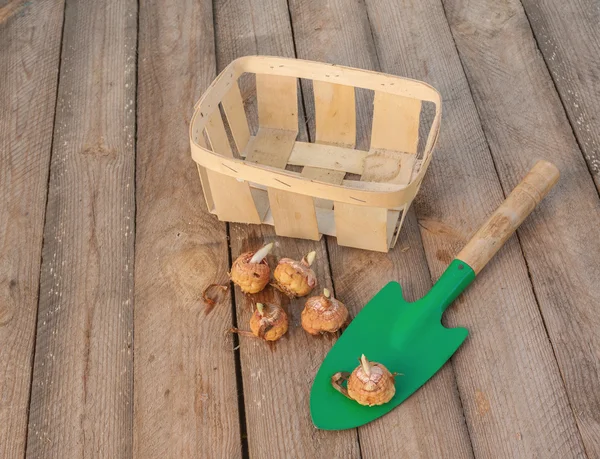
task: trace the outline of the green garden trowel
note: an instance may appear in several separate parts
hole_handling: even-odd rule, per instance
[[[311,392],[310,401],[311,416],[316,427],[326,430],[342,430],[366,424],[386,414],[405,400],[433,376],[454,353],[467,337],[468,331],[464,328],[445,328],[441,322],[443,312],[471,282],[558,180],[559,171],[552,163],[539,161],[452,262],[430,291],[421,299],[411,303],[404,301],[400,285],[396,282],[390,282],[363,308],[350,324],[327,355],[315,378]],[[338,372],[352,372],[362,354],[372,361],[382,363],[392,372],[401,373],[396,377],[394,397],[387,404],[376,406],[363,406],[334,389],[331,382],[332,376]]]

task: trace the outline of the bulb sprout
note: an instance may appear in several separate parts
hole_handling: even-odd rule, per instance
[[[362,367],[367,377],[370,377],[371,375],[371,368],[370,363],[367,359],[364,354],[363,354],[360,359]]]
[[[269,254],[273,247],[273,243],[269,243],[260,249],[254,254],[250,260],[250,263],[258,263],[261,261]]]
[[[327,298],[331,298],[331,293],[326,287],[323,291],[323,295]]]
[[[306,257],[306,262],[308,266],[311,266],[313,263],[316,257],[316,251],[311,251]]]
[[[258,303],[257,302],[256,307],[260,316],[264,316],[264,305],[262,303]]]

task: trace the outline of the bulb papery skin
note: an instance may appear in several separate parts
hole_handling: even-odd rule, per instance
[[[279,262],[274,272],[274,276],[277,287],[290,297],[300,297],[308,295],[312,291],[316,284],[316,276],[313,270],[307,264],[287,258],[282,258]]]
[[[370,362],[370,374],[369,376],[361,364],[353,371],[348,380],[347,391],[348,389],[348,396],[357,402],[362,405],[369,406],[381,405],[390,401],[395,394],[395,378],[382,364]]]
[[[310,297],[306,302],[305,307],[301,315],[301,323],[304,330],[313,335],[317,335],[321,333],[335,333],[346,323],[348,316],[348,310],[342,302],[334,298],[329,298],[325,295]]]
[[[250,320],[250,329],[253,335],[268,341],[276,341],[282,337],[287,332],[289,320],[287,315],[283,309],[279,306],[270,304],[264,305],[263,314],[257,309],[254,312]]]
[[[232,282],[239,286],[243,293],[254,294],[262,291],[269,282],[270,278],[270,268],[265,258],[257,263],[249,263],[255,252],[247,252],[240,255],[233,263],[230,275]]]

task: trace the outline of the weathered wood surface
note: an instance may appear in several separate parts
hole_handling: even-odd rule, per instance
[[[446,314],[448,324],[467,326],[471,337],[452,358],[475,457],[576,457],[584,454],[581,441],[528,275],[527,267],[517,240],[513,237],[479,276],[477,280]],[[367,2],[382,71],[427,81],[440,91],[444,100],[444,123],[437,146],[437,152],[416,202],[416,211],[432,276],[436,279],[472,233],[503,200],[503,193],[440,1],[430,0],[410,4],[401,9],[395,8],[395,2]],[[533,163],[530,159],[512,167],[513,174],[520,179]],[[529,228],[538,228],[542,221],[536,213],[528,218]]]
[[[358,458],[360,454],[355,430],[339,432],[318,431],[311,422],[309,410],[309,397],[312,381],[320,364],[333,343],[333,338],[316,338],[308,335],[300,326],[300,316],[305,299],[289,300],[270,287],[254,298],[243,295],[236,287],[235,298],[239,328],[248,330],[253,304],[258,300],[281,302],[291,319],[288,335],[271,348],[264,342],[240,336],[240,356],[243,381],[249,456],[258,458],[303,457],[333,457]],[[217,60],[220,69],[237,57],[254,54],[294,57],[294,47],[286,0],[247,2],[215,1]],[[275,238],[274,228],[233,224],[230,227],[232,259],[244,251],[255,250],[271,240],[278,241],[270,259],[273,270],[275,260],[284,257],[300,258],[312,250],[318,251],[313,267],[318,278],[317,290],[332,285],[324,240],[316,242],[289,238]],[[300,122],[299,140],[307,141],[305,124]],[[302,121],[305,115],[300,104],[299,116]],[[252,93],[245,95],[252,102]],[[257,128],[251,121],[251,131]]]
[[[12,2],[0,5],[0,126],[0,458],[23,457],[26,443],[29,396],[35,337],[39,279],[46,198],[51,149],[64,6],[62,1],[49,1],[37,5]]]
[[[600,8],[590,0],[503,1],[425,0],[420,2],[315,0],[141,2],[139,15],[135,1],[75,2],[13,0],[0,3],[0,253],[0,457],[446,457],[597,457],[600,453],[598,269],[600,204],[596,188],[600,190],[599,84]],[[187,137],[192,105],[221,68],[237,57],[249,54],[296,56],[301,58],[342,64],[426,80],[442,92],[444,107],[441,136],[429,173],[393,252],[383,254],[339,247],[333,237],[312,242],[275,236],[272,227],[238,225],[221,223],[207,211]],[[289,301],[271,288],[254,299],[231,291],[210,313],[200,298],[206,284],[226,282],[230,258],[273,240],[277,244],[269,261],[317,250],[318,289],[330,286],[355,314],[389,280],[400,280],[409,300],[423,295],[472,233],[539,158],[555,161],[563,174],[558,186],[447,314],[447,323],[469,327],[472,335],[447,366],[410,399],[387,416],[357,430],[325,432],[314,429],[307,403],[314,373],[336,338],[311,338],[299,327],[303,300]],[[370,148],[374,94],[356,90],[356,131],[320,121],[321,137],[315,132],[313,83],[302,82],[298,96],[298,139]],[[234,324],[245,330],[256,299],[280,301],[291,316],[289,335],[272,347],[246,337],[232,338],[223,333]],[[235,93],[224,108],[233,118],[234,156],[258,130],[255,84],[251,78],[239,82],[251,127],[242,126]],[[304,176],[323,176],[323,169],[304,167]],[[317,89],[317,97],[328,97],[328,87]]]
[[[134,458],[241,457],[241,447],[234,354],[231,342],[226,340],[224,333],[233,323],[229,295],[208,314],[201,298],[203,289],[210,283],[227,282],[228,254],[225,225],[207,212],[196,170],[189,156],[188,128],[193,104],[215,76],[213,28],[211,1],[144,1],[140,8],[140,30],[138,95],[137,190],[135,316],[135,391]]]
[[[555,85],[569,118],[574,133],[595,181],[597,188],[600,192],[600,132],[598,125],[600,118],[600,68],[599,64],[600,48],[600,4],[595,0],[523,0],[522,2],[538,46],[551,73]]]
[[[420,391],[391,413],[369,425],[359,428],[362,457],[441,457],[451,450],[454,457],[473,457],[451,364],[449,364]],[[347,304],[354,316],[389,280],[400,280],[409,299],[413,300],[424,294],[432,285],[416,221],[412,212],[405,222],[398,248],[387,254],[369,252],[337,246],[336,239],[328,238],[330,260],[336,296]],[[324,61],[351,66],[377,70],[378,63],[365,6],[355,2],[350,6],[344,1],[306,2],[292,1],[290,5],[299,58]],[[359,143],[368,148],[367,132],[372,114],[372,105],[369,110],[358,110]]]
[[[475,4],[461,0],[445,0],[446,12],[478,109],[486,135],[505,193],[509,192],[520,179],[520,171],[526,169],[538,158],[548,159],[558,166],[561,172],[561,179],[552,195],[544,201],[535,222],[526,221],[518,232],[535,292],[561,371],[587,454],[591,457],[600,457],[600,394],[598,390],[600,365],[600,318],[597,312],[600,295],[598,256],[600,252],[600,241],[597,230],[600,226],[600,201],[549,74],[542,58],[536,51],[535,41],[519,0],[511,0],[500,3],[489,0],[482,0]],[[483,20],[491,14],[495,21]]]
[[[133,291],[135,132],[135,67],[137,8],[135,1],[114,1],[79,4],[68,0],[66,7],[43,248],[36,344],[31,395],[27,450],[28,457],[118,457],[131,455],[133,404],[133,357],[132,353]]]

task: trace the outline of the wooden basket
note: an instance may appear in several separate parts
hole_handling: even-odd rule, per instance
[[[336,236],[339,245],[384,252],[394,246],[406,213],[422,182],[439,131],[441,100],[438,91],[424,83],[391,75],[321,63],[273,57],[251,56],[235,60],[223,70],[196,104],[190,127],[191,155],[197,164],[208,209],[222,221],[274,225],[278,236],[317,240],[324,234]],[[373,112],[369,151],[355,149],[356,137],[355,87],[371,90],[373,95]],[[312,80],[316,136],[315,143],[296,141],[299,130],[298,88],[299,79]],[[257,133],[252,136],[238,80],[243,74],[255,74],[258,123]],[[424,134],[423,118],[426,106],[432,107],[430,126]]]

